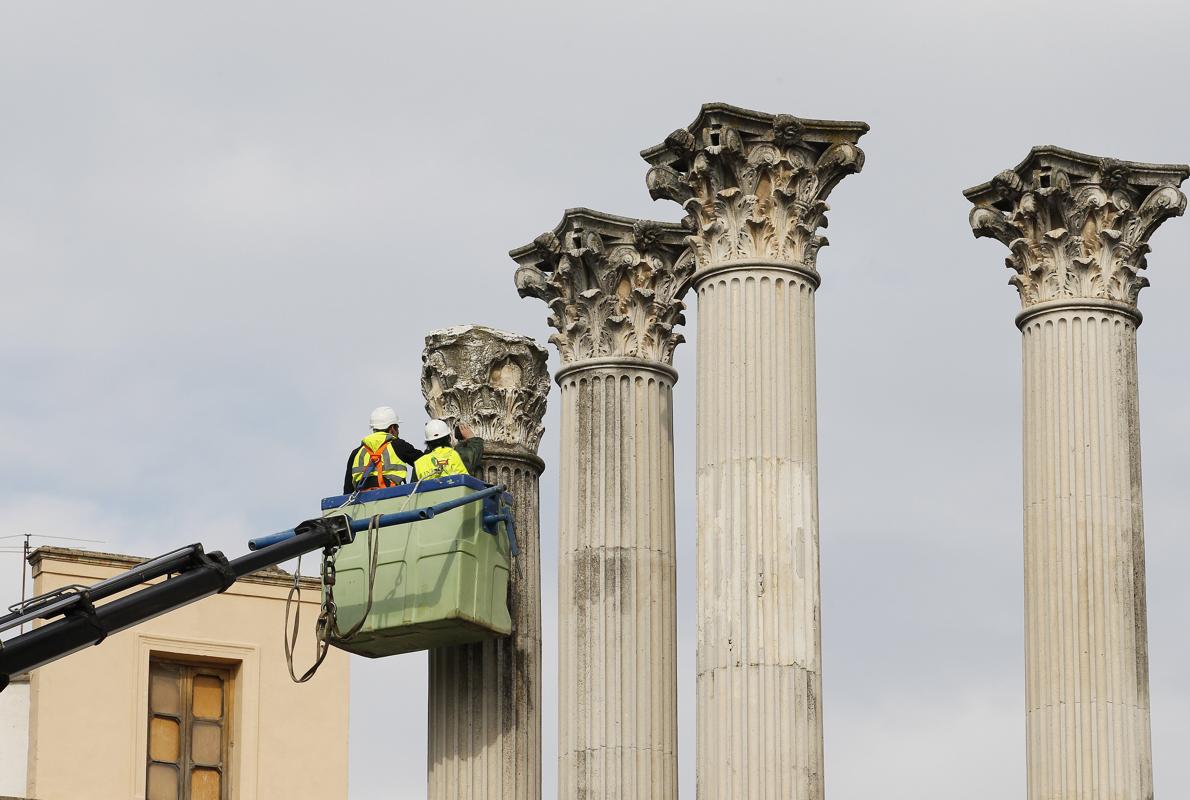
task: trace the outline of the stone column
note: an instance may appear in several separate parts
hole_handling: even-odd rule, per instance
[[[1007,262],[1024,306],[1015,323],[1023,333],[1024,503],[1027,748],[1028,797],[1032,800],[1150,800],[1153,796],[1150,733],[1145,583],[1136,358],[1137,294],[1149,282],[1142,276],[1149,237],[1166,218],[1183,214],[1187,199],[1177,188],[1189,173],[1186,166],[1141,164],[1100,159],[1052,147],[1038,147],[1019,166],[964,194],[975,204],[970,219],[975,235],[997,238],[1012,250]]]
[[[486,441],[481,478],[488,483],[504,483],[515,500],[514,514],[520,553],[514,562],[508,599],[514,628],[512,637],[432,650],[429,657],[429,713],[428,784],[430,800],[537,800],[541,799],[541,636],[538,481],[545,465],[537,455],[549,385],[546,350],[531,339],[481,326],[463,326],[433,332],[427,337],[423,360],[422,385],[427,412],[452,424],[464,422]]]
[[[641,153],[652,166],[646,180],[652,197],[674,200],[685,208],[688,243],[698,261],[693,280],[699,301],[697,400],[697,745],[698,797],[703,800],[821,800],[823,793],[814,297],[819,281],[815,255],[828,241],[816,231],[825,224],[826,196],[843,177],[861,169],[864,156],[856,143],[869,127],[861,122],[830,122],[759,113],[721,104],[707,104],[689,127],[675,131],[662,144]]]
[[[673,800],[677,795],[676,700],[676,614],[672,391],[677,375],[671,366],[673,350],[683,338],[672,329],[683,320],[685,282],[693,267],[682,246],[683,233],[678,226],[621,218],[580,209],[567,211],[558,228],[510,254],[521,265],[515,279],[520,295],[538,297],[549,304],[561,366],[556,378],[561,388],[559,667],[559,798],[566,800]]]

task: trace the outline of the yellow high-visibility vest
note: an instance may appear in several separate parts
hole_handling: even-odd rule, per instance
[[[414,467],[418,480],[423,480],[443,477],[453,475],[468,475],[469,473],[458,453],[452,447],[439,447],[416,460]]]
[[[369,476],[375,476],[380,487],[394,486],[405,483],[408,479],[408,465],[401,461],[396,452],[391,437],[387,432],[379,431],[364,437],[352,463],[351,475],[353,484],[358,487],[364,477],[366,471]],[[370,464],[374,466],[368,471]]]

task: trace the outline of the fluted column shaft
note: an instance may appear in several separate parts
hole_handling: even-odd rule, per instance
[[[1153,795],[1150,730],[1143,528],[1141,494],[1135,312],[1110,308],[1106,303],[1032,311],[1022,316],[1024,378],[1024,499],[1028,786],[1030,800],[1149,800]]]
[[[683,222],[697,266],[692,279],[699,299],[697,402],[698,720],[698,800],[823,800],[814,300],[817,254],[829,242],[818,231],[826,225],[827,197],[842,179],[863,169],[864,155],[857,143],[868,129],[866,123],[809,119],[705,103],[695,121],[641,154],[651,166],[645,181],[653,198],[678,202],[687,213]]]
[[[676,616],[672,393],[676,374],[668,367],[634,359],[601,359],[560,370],[561,412],[559,600],[560,610],[559,798],[659,800],[677,797],[676,698]]]
[[[467,325],[430,332],[423,355],[422,387],[429,416],[468,426],[486,442],[479,478],[490,484],[503,484],[512,496],[514,518],[520,553],[513,560],[507,597],[513,628],[511,636],[429,651],[428,790],[429,800],[541,800],[541,640],[539,479],[545,464],[536,454],[549,387],[546,350],[531,339],[484,326]]]
[[[774,265],[740,263],[700,275],[696,287],[699,302],[697,401],[698,600],[697,604],[698,788],[699,798],[821,798],[823,768],[821,698],[814,310],[815,279],[810,273]]]
[[[515,279],[520,295],[546,301],[562,366],[556,377],[561,388],[559,524],[559,798],[566,800],[677,800],[676,614],[672,388],[678,376],[670,365],[675,347],[684,340],[675,328],[684,322],[682,301],[693,266],[681,226],[615,216],[586,209],[569,209],[557,227],[509,254],[519,264]]]
[[[541,800],[541,724],[540,707],[541,641],[539,479],[542,469],[539,458],[498,456],[485,458],[481,478],[490,484],[505,483],[515,502],[514,514],[520,553],[514,563],[508,596],[514,630],[511,637],[431,650],[429,666],[429,799],[434,800]]]
[[[1017,166],[963,193],[974,204],[969,220],[975,236],[996,239],[1009,248],[1008,267],[1024,308],[1016,318],[1023,337],[1023,411],[1027,765],[1029,800],[1153,800],[1136,352],[1139,294],[1149,283],[1145,275],[1150,237],[1166,220],[1184,214],[1188,201],[1178,187],[1190,174],[1187,165],[1130,162],[1041,145]]]

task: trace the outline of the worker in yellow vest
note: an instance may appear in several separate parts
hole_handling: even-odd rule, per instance
[[[363,490],[401,485],[412,479],[410,464],[422,456],[422,452],[399,437],[399,419],[392,408],[386,406],[373,409],[369,420],[372,431],[349,456],[344,481],[343,494],[348,494],[358,489]]]
[[[470,475],[478,472],[483,452],[484,440],[474,435],[469,426],[461,424],[456,429],[458,441],[453,447],[451,443],[451,432],[447,423],[439,419],[429,420],[425,426],[426,454],[416,460],[414,467],[418,481],[455,475]]]

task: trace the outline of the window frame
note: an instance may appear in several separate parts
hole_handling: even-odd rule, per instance
[[[261,791],[259,758],[261,749],[260,730],[262,647],[256,643],[243,643],[138,632],[135,636],[137,644],[137,679],[133,694],[129,698],[135,716],[132,729],[136,737],[135,746],[129,749],[127,768],[133,779],[133,800],[146,800],[147,725],[142,724],[148,713],[149,662],[151,657],[229,667],[235,669],[232,696],[236,713],[232,721],[230,743],[231,751],[226,770],[229,779],[231,800],[269,800],[269,794]]]
[[[149,660],[149,681],[148,692],[152,692],[154,668],[162,666],[177,673],[179,702],[178,714],[155,711],[150,697],[146,694],[146,747],[144,751],[146,794],[148,790],[148,777],[153,765],[158,764],[177,769],[177,800],[191,800],[191,778],[196,769],[213,769],[220,775],[220,789],[219,800],[232,800],[230,760],[234,744],[236,712],[235,707],[237,664],[213,662],[209,659],[195,660],[151,652]],[[159,761],[152,757],[152,725],[155,718],[172,719],[178,724],[178,762]],[[194,731],[197,723],[216,722],[221,730],[219,761],[215,764],[197,762],[194,757]],[[221,695],[220,714],[217,718],[198,716],[194,713],[194,693],[196,678],[213,677],[221,682]]]

